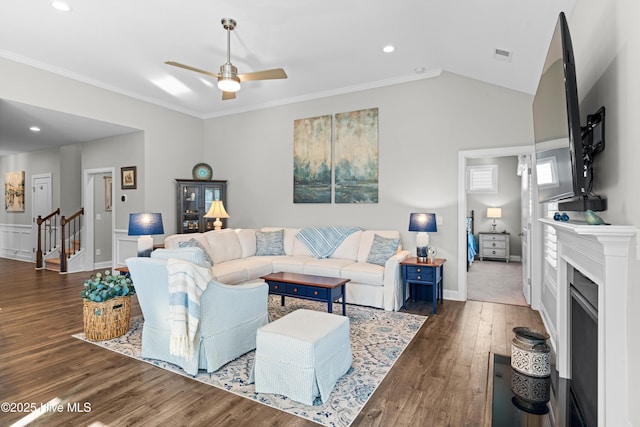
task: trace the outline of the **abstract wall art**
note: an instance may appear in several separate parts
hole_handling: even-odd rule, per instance
[[[25,171],[18,171],[16,172],[5,172],[5,209],[9,212],[25,212]]]
[[[335,203],[378,203],[378,107],[364,110],[335,114]]]
[[[332,127],[332,115],[300,119],[294,121],[294,169],[293,173],[294,183],[294,203],[331,203],[331,172],[332,168],[331,157]]]

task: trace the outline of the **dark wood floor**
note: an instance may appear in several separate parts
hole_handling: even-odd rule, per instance
[[[70,337],[83,329],[80,292],[87,273],[62,275],[49,271],[35,271],[34,264],[0,259],[0,401],[38,405],[59,397],[66,409],[59,413],[47,413],[30,425],[88,425],[96,421],[112,427],[124,425],[149,426],[161,425],[270,426],[311,426],[316,424],[263,405],[81,341]],[[410,312],[429,315],[428,320],[388,374],[352,425],[357,426],[475,426],[482,424],[486,394],[489,352],[509,354],[513,326],[543,327],[538,313],[525,307],[471,301],[465,302],[445,301],[434,317],[429,304],[416,303],[409,307]],[[0,411],[0,426],[9,425],[27,414]],[[90,412],[67,412],[66,403],[90,404]],[[141,314],[134,297],[132,315]]]

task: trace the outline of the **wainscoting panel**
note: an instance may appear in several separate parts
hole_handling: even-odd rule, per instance
[[[115,263],[114,268],[127,266],[125,262],[127,258],[137,256],[137,236],[128,236],[128,230],[114,230],[115,250]]]
[[[0,257],[24,261],[32,261],[33,257],[32,246],[32,229],[31,225],[0,224]]]

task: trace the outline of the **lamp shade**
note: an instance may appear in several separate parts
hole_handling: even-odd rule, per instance
[[[495,218],[493,219],[501,218],[502,216],[502,212],[501,208],[500,208],[490,207],[492,208],[487,208],[487,218]]]
[[[162,218],[160,213],[131,213],[129,218],[128,235],[135,236],[144,236],[160,234],[164,234]]]
[[[230,216],[226,211],[222,201],[220,200],[214,200],[211,205],[208,211],[204,216],[206,218],[217,218],[215,219],[224,218],[229,218]]]
[[[436,217],[436,213],[411,213],[410,215],[409,230],[407,231],[426,232],[437,232]]]

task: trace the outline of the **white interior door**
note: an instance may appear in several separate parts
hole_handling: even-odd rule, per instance
[[[523,292],[527,304],[531,305],[531,254],[530,250],[532,205],[531,184],[531,156],[527,155],[519,157],[519,167],[521,171],[521,228],[522,256]]]
[[[32,221],[33,227],[33,247],[32,256],[35,261],[35,249],[37,246],[37,225],[36,220],[39,215],[44,217],[45,216],[52,212],[52,175],[50,174],[32,175],[33,201]]]

